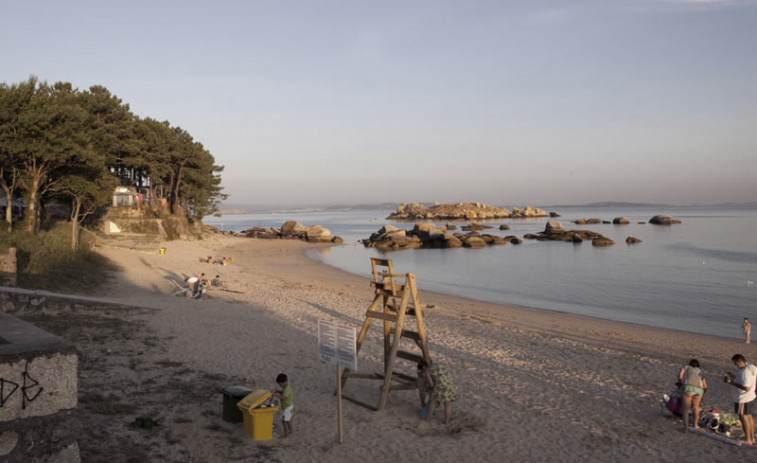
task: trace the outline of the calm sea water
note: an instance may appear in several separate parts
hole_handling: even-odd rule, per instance
[[[309,253],[311,258],[358,275],[370,277],[370,257],[385,257],[393,259],[396,272],[415,273],[421,289],[492,302],[517,305],[665,328],[737,338],[741,336],[741,322],[744,316],[757,320],[757,276],[757,252],[753,236],[757,226],[757,209],[700,207],[648,208],[635,207],[619,208],[564,207],[553,209],[567,229],[590,229],[613,239],[616,245],[608,247],[594,247],[589,243],[539,242],[525,240],[522,245],[495,246],[484,249],[445,249],[411,250],[384,254],[356,243],[388,223],[410,230],[413,224],[392,222],[384,219],[391,211],[330,212],[232,215],[206,218],[204,222],[226,230],[240,231],[254,226],[279,227],[287,220],[296,220],[305,225],[322,225],[345,239],[345,245]],[[487,230],[493,234],[520,236],[545,230],[546,219],[499,220],[488,223],[495,226],[505,223],[511,226],[509,231]],[[618,216],[630,218],[630,225],[593,224],[575,226],[574,219],[594,217],[609,221]],[[652,215],[667,213],[684,223],[671,226],[657,226],[646,223]],[[644,242],[627,246],[625,240],[631,234]]]

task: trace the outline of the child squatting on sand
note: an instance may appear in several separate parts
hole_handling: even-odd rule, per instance
[[[276,383],[282,388],[279,390],[272,390],[272,396],[280,400],[281,407],[283,414],[282,421],[284,432],[284,437],[291,435],[293,431],[291,420],[293,413],[293,392],[292,388],[288,383],[288,379],[287,375],[282,373],[276,377]]]
[[[437,406],[444,403],[444,423],[448,424],[451,418],[452,404],[457,398],[457,388],[452,381],[452,377],[448,370],[442,365],[435,363],[430,366],[422,359],[418,364],[418,378],[417,383],[420,399],[424,409],[421,413],[421,417],[428,419],[434,415]],[[428,401],[425,400],[428,395]]]

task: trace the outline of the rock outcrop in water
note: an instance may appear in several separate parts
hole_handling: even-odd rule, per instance
[[[464,233],[452,233],[445,227],[438,227],[432,223],[421,223],[415,225],[412,230],[404,230],[392,225],[386,225],[373,234],[367,239],[362,240],[364,246],[386,251],[425,248],[457,248],[461,247],[474,248],[482,248],[492,245],[503,245],[509,242],[519,244],[520,240],[514,236],[501,237],[489,234],[483,234],[475,230]]]
[[[296,239],[311,242],[320,242],[325,243],[329,242],[339,244],[343,242],[342,238],[336,236],[332,236],[331,231],[319,225],[307,227],[295,221],[286,221],[280,229],[274,228],[254,227],[242,232],[247,237],[263,239]]]
[[[478,203],[439,204],[429,207],[414,203],[412,204],[401,204],[394,213],[390,214],[386,219],[397,220],[484,220],[504,218],[548,217],[548,212],[528,205],[524,210],[514,206],[512,212],[507,209]]]
[[[523,238],[530,239],[534,239],[538,241],[559,241],[575,243],[582,243],[583,241],[590,240],[594,246],[604,246],[613,245],[614,242],[600,234],[589,230],[566,230],[561,222],[555,221],[548,221],[544,231],[537,234],[526,234]]]
[[[681,221],[673,218],[669,215],[662,214],[656,215],[649,220],[649,223],[659,225],[665,225],[680,224]]]
[[[444,227],[438,227],[432,223],[421,223],[414,226],[413,230],[404,230],[392,225],[386,225],[373,234],[367,239],[362,240],[363,245],[385,251],[426,248],[483,248],[494,245],[519,244],[523,241],[512,235],[503,237],[490,234],[483,234],[475,230],[465,233],[452,233]],[[561,241],[575,243],[581,243],[585,241],[591,241],[594,246],[607,246],[615,244],[612,240],[598,233],[588,230],[566,230],[562,223],[555,221],[549,221],[546,225],[544,231],[537,234],[526,234],[523,238],[540,241]]]

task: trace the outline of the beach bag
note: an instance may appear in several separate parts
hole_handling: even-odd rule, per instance
[[[665,402],[665,408],[676,415],[681,416],[682,412],[683,399],[680,390],[676,390],[669,396]]]

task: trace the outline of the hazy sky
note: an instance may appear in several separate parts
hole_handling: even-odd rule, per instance
[[[189,131],[225,168],[223,180],[230,203],[292,204],[436,201],[474,201],[510,206],[579,203],[609,200],[683,204],[757,200],[757,0],[363,1],[157,1],[0,1],[0,80],[11,84],[35,75],[50,82],[65,80],[82,89],[99,83],[124,100],[138,116],[167,120]]]

